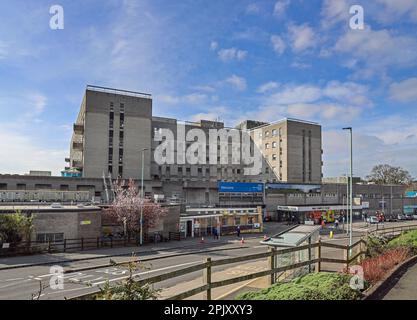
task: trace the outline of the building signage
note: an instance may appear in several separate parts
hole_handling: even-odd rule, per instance
[[[219,192],[228,193],[262,193],[263,191],[263,183],[251,183],[229,182],[219,182],[218,185],[218,190]]]
[[[280,193],[320,193],[321,191],[321,185],[301,184],[296,184],[276,183],[268,183],[264,186],[266,190],[273,190]]]
[[[91,220],[83,220],[85,221],[81,221],[80,224],[81,225],[91,225]]]

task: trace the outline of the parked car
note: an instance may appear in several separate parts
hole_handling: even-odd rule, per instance
[[[415,214],[411,216],[413,220],[417,220],[417,214]]]
[[[399,214],[398,213],[397,218],[399,220],[403,220],[401,221],[406,220],[407,220],[407,217],[405,215]]]
[[[375,224],[379,223],[379,219],[375,216],[371,216],[367,218],[367,222],[371,224]]]

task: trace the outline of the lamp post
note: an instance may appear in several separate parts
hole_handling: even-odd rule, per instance
[[[349,227],[349,244],[351,247],[352,243],[352,232],[353,204],[353,189],[352,191],[353,183],[352,185],[353,177],[353,140],[352,135],[353,137],[352,131],[352,127],[345,127],[347,128],[343,128],[343,130],[348,130],[350,134],[350,169],[349,186],[349,215],[350,224]]]
[[[141,191],[140,195],[142,202],[140,213],[140,246],[144,245],[143,244],[143,216],[144,196],[144,152],[149,149],[147,148],[143,148],[141,151],[142,155],[141,168]]]

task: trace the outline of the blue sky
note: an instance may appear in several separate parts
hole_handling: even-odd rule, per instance
[[[363,176],[368,174],[374,164],[385,163],[404,167],[417,177],[417,128],[415,124],[417,95],[417,0],[387,0],[358,1],[342,0],[234,0],[180,0],[176,1],[148,0],[85,0],[73,1],[18,0],[0,2],[0,151],[0,173],[25,173],[32,169],[52,170],[56,175],[65,165],[63,158],[68,155],[72,124],[76,118],[85,86],[92,84],[152,93],[154,100],[154,114],[186,120],[219,119],[231,127],[244,118],[271,121],[289,117],[319,122],[323,126],[324,176],[344,175],[347,168],[347,135],[340,128],[347,126],[354,127],[355,174]],[[365,30],[349,29],[349,8],[354,3],[364,7]],[[51,30],[49,9],[54,3],[64,7],[65,30]]]

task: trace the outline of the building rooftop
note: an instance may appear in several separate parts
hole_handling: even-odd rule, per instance
[[[152,99],[152,95],[147,93],[138,92],[113,88],[103,87],[91,85],[87,85],[86,91],[91,91],[102,92],[106,93],[120,95],[143,98],[148,99]]]

